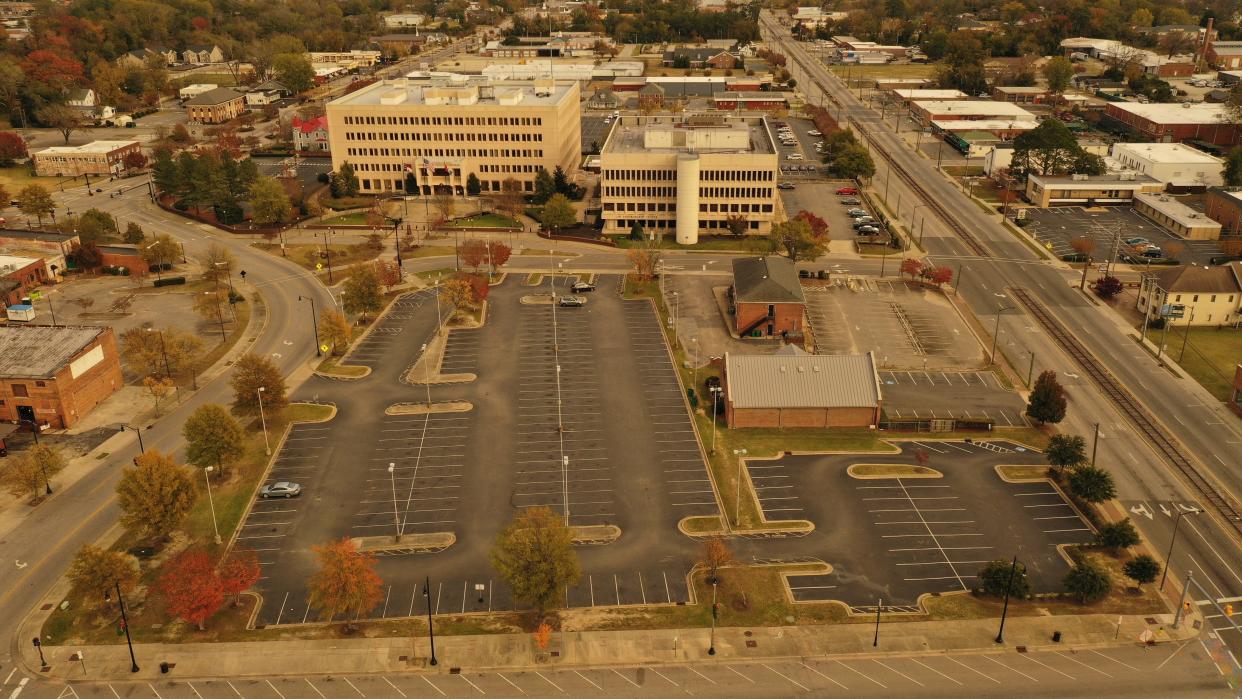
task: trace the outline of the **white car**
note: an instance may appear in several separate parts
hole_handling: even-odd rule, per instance
[[[802,160],[803,156],[798,153],[793,153],[785,157],[789,160]]]
[[[810,130],[806,133],[811,136],[821,136],[822,134],[820,131],[816,130]]]

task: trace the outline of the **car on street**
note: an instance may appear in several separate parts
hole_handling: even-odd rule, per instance
[[[571,290],[576,293],[583,292],[591,292],[596,289],[596,285],[592,283],[583,281],[575,282],[571,287]]]
[[[836,190],[835,194],[840,196],[841,195],[846,195],[855,196],[859,193],[856,187],[841,187]]]
[[[777,185],[777,189],[787,190],[791,190],[795,188],[795,184],[788,182],[782,182]]]
[[[585,297],[572,295],[558,297],[558,304],[563,307],[579,307],[583,306],[587,303],[587,299]]]
[[[810,130],[806,133],[811,136],[821,136],[822,134],[820,131],[816,130]]]
[[[799,153],[791,153],[785,157],[789,160],[802,160],[803,156]]]
[[[301,494],[301,486],[296,483],[285,481],[280,481],[263,486],[260,491],[260,497],[265,498],[281,497],[288,498],[295,497]]]
[[[1164,254],[1161,248],[1155,246],[1151,246],[1142,250],[1141,256],[1148,258],[1159,259],[1163,258]]]

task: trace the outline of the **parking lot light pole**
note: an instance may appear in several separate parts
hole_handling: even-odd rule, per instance
[[[722,390],[722,386],[714,386],[709,389],[713,395],[712,428],[712,439],[710,453],[715,455],[716,449],[718,403],[719,395]]]
[[[997,636],[995,640],[996,644],[1003,644],[1003,630],[1007,614],[1007,610],[1010,594],[1016,573],[1016,568],[1018,560],[1015,554],[1011,566],[1011,570],[1005,592],[1001,618]]]
[[[1167,578],[1168,570],[1181,519],[1185,514],[1199,514],[1200,510],[1179,510],[1175,518],[1175,522],[1167,553],[1166,553],[1164,569],[1162,573],[1159,589],[1162,592]]]
[[[878,637],[880,624],[882,605],[882,598],[877,600],[875,628],[873,643],[873,647],[878,647]]]
[[[692,387],[697,390],[697,375],[699,363],[698,360],[698,342],[697,337],[691,337],[690,341],[694,348],[693,357],[692,362],[693,360],[693,380]]]
[[[129,629],[126,608],[118,581],[114,580],[114,583],[117,596],[117,601],[121,617],[121,622],[126,638],[128,648],[131,659],[131,673],[137,673],[141,669],[137,665]],[[105,602],[110,601],[110,596],[109,591],[105,590],[104,595]]]
[[[204,468],[204,474],[209,502],[210,511],[212,516],[214,535],[214,541],[218,546],[223,542],[219,532],[218,524],[210,481],[209,474],[214,471],[214,466],[208,466]]]
[[[715,655],[716,651],[714,645],[714,638],[717,616],[717,591],[718,579],[714,573],[710,580],[712,587],[711,625],[708,655]]]
[[[1091,460],[1090,462],[1093,467],[1096,463],[1096,459],[1098,443],[1100,436],[1100,423],[1096,422],[1094,425],[1094,435],[1093,439]]]
[[[735,507],[734,526],[740,526],[740,504],[742,485],[742,469],[744,458],[747,454],[747,449],[743,448],[733,450],[733,454],[737,457],[738,466],[737,466]]]
[[[262,428],[263,430],[265,441],[265,452],[269,457],[271,454],[270,444],[266,427],[265,416],[263,408],[262,397],[266,387],[261,386],[256,389],[256,394],[258,398],[258,402]]]
[[[991,364],[996,364],[996,355],[1001,316],[1004,311],[1012,310],[1015,308],[1011,306],[1000,306],[996,312],[996,319],[993,337],[993,341],[991,349],[990,360]]]
[[[397,497],[395,487],[395,462],[389,462],[387,470],[390,476],[392,487],[393,502],[394,522],[395,531],[394,538],[394,543],[400,543],[402,535],[400,520],[398,512]]]
[[[423,343],[420,350],[420,355],[424,360],[424,381],[426,389],[426,401],[428,412],[427,420],[430,419],[431,400],[430,385],[430,363],[425,357],[428,347],[427,343]]]
[[[429,662],[431,666],[436,666],[438,662],[435,655],[434,640],[434,631],[432,613],[430,598],[430,587],[429,576],[425,578],[424,595],[426,603],[429,631],[430,651],[430,660]]]
[[[162,330],[148,326],[147,331],[150,332],[156,332],[159,336],[165,367],[165,378],[171,378],[170,364],[165,341]]]
[[[322,352],[320,348],[317,325],[317,318],[314,301],[312,297],[298,295],[298,301],[309,301],[311,309],[312,325],[314,335],[313,339],[317,357],[322,356]]]

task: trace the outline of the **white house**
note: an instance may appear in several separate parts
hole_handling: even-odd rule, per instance
[[[215,89],[220,86],[216,84],[191,84],[181,88],[178,92],[179,99],[187,100]]]
[[[425,21],[425,16],[421,14],[411,13],[400,13],[396,14],[388,15],[383,18],[385,26],[389,28],[401,28],[420,27]]]
[[[1148,175],[1174,189],[1203,189],[1207,187],[1223,185],[1223,160],[1182,143],[1117,143],[1112,146],[1107,163],[1114,170],[1128,170]]]

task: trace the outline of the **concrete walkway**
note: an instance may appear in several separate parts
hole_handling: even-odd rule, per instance
[[[758,660],[858,657],[984,651],[1005,647],[1076,649],[1138,644],[1139,633],[1151,629],[1160,643],[1197,636],[1196,617],[1171,630],[1172,615],[1156,615],[1152,625],[1143,617],[1124,617],[1119,630],[1114,615],[1009,618],[1005,626],[1005,646],[995,644],[998,620],[938,622],[880,622],[878,646],[873,646],[876,628],[873,624],[716,629],[716,655],[708,656],[709,629],[569,632],[554,633],[548,650],[560,653],[555,658],[539,652],[529,634],[437,637],[436,642],[437,668],[426,665],[429,647],[426,637],[373,638],[205,644],[148,644],[134,647],[141,672],[132,675],[126,644],[88,648],[87,680],[159,679],[161,661],[175,664],[167,678],[186,679],[220,677],[333,675],[422,671],[446,673],[452,669],[493,670],[566,667],[570,668]],[[22,644],[23,660],[32,673],[59,679],[83,679],[81,665],[69,659],[80,647],[44,646],[49,671],[38,674],[38,657],[30,644]],[[21,637],[33,637],[34,628],[28,625]],[[1053,643],[1052,635],[1060,630],[1061,642]]]

